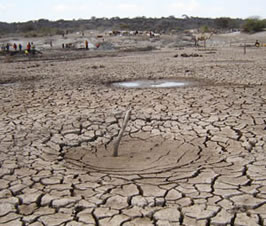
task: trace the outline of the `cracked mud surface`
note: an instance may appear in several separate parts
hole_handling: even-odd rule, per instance
[[[82,59],[71,61],[50,61],[44,60],[6,63],[0,62],[1,73],[0,92],[0,225],[30,225],[35,226],[50,225],[121,225],[125,226],[142,225],[266,225],[266,90],[265,49],[250,49],[246,55],[242,55],[242,49],[228,49],[224,48],[211,55],[202,53],[203,57],[186,59],[172,57],[179,51],[169,50],[140,53],[130,53],[109,57]],[[142,79],[167,79],[186,78],[206,81],[208,85],[193,87],[161,89],[126,89],[113,87],[107,84],[113,81],[135,80]],[[112,158],[113,141],[120,130],[124,112],[130,103],[132,110],[132,114],[120,146],[118,158]],[[195,52],[195,48],[185,50]]]

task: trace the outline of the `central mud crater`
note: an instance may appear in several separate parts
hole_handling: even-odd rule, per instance
[[[110,84],[116,87],[129,88],[169,88],[184,87],[188,87],[200,85],[200,83],[201,82],[197,81],[182,79],[160,79],[156,80],[136,80],[128,81],[114,82]]]
[[[118,157],[112,157],[112,144],[106,149],[102,146],[97,147],[97,150],[92,152],[89,148],[79,147],[74,147],[67,150],[65,154],[65,163],[69,168],[84,169],[99,172],[106,172],[114,174],[123,174],[156,173],[167,171],[174,168],[179,168],[188,165],[193,161],[197,161],[199,150],[200,149],[190,144],[183,143],[182,141],[166,140],[159,136],[157,136],[146,140],[142,140],[130,137],[124,137],[119,148],[119,153]]]

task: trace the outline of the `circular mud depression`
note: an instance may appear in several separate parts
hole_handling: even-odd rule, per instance
[[[170,88],[187,87],[191,87],[195,86],[204,85],[204,83],[199,81],[186,79],[169,79],[147,80],[143,79],[145,80],[138,79],[140,80],[124,81],[120,81],[111,83],[112,86],[124,88]]]
[[[113,145],[104,146],[102,145],[93,149],[82,147],[74,147],[66,150],[64,158],[66,166],[69,168],[82,169],[86,171],[92,171],[113,174],[127,175],[142,174],[150,174],[166,172],[174,170],[180,171],[184,167],[188,167],[198,162],[199,158],[199,155],[202,151],[200,147],[193,144],[184,142],[179,140],[167,140],[159,136],[155,136],[146,140],[142,140],[138,138],[124,137],[120,145],[118,157],[112,157]],[[212,154],[210,152],[207,157],[210,158]]]

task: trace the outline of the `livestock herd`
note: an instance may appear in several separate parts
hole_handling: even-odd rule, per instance
[[[112,36],[119,36],[117,35],[124,36],[132,36],[141,35],[145,35],[149,37],[160,37],[160,33],[156,33],[152,31],[130,31],[122,30],[124,31],[116,30],[111,30],[113,31],[109,31],[108,30],[107,35]]]

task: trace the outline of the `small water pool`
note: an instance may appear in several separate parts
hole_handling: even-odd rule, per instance
[[[184,80],[163,79],[159,79],[161,80],[141,80],[127,81],[115,82],[111,83],[112,85],[116,87],[129,88],[168,88],[181,87],[192,86],[196,85],[196,82],[192,81]]]

